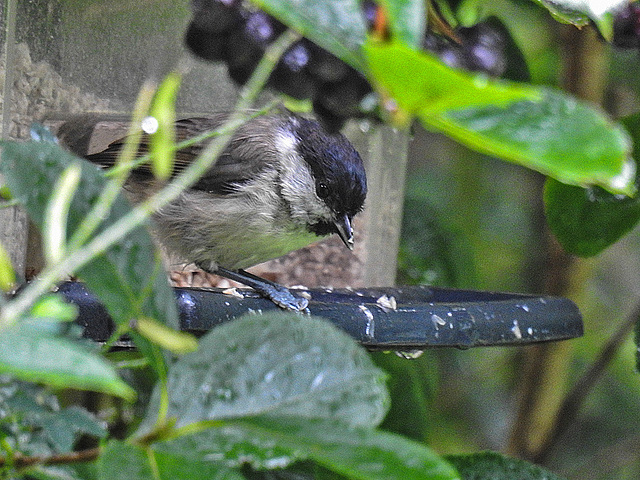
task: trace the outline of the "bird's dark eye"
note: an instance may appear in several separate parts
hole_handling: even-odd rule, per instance
[[[328,186],[324,183],[322,182],[318,182],[316,186],[316,192],[318,196],[322,199],[326,199],[329,195],[329,190]]]

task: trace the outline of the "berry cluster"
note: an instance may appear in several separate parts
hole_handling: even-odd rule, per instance
[[[505,43],[501,34],[487,23],[479,23],[471,27],[459,27],[454,30],[456,41],[427,32],[423,41],[423,48],[436,54],[443,62],[451,67],[478,72],[483,72],[491,76],[499,77],[505,73],[507,65],[505,54]]]
[[[340,129],[346,119],[371,115],[376,103],[363,101],[373,92],[370,86],[361,74],[332,54],[304,37],[286,50],[267,82],[270,87],[294,98],[311,100],[316,114],[329,130],[335,131]],[[206,60],[226,62],[230,76],[237,84],[244,84],[258,64],[268,45],[276,39],[286,28],[282,23],[262,11],[246,5],[240,0],[192,0],[193,17],[186,33],[185,41],[188,48],[196,55]],[[425,36],[423,47],[439,56],[448,65],[473,71],[480,71],[496,76],[502,75],[506,67],[503,42],[500,34],[487,24],[482,23],[472,27],[455,29],[456,40],[452,40],[430,33]],[[379,35],[388,35],[379,7],[374,1],[366,0],[362,5],[364,18],[370,31],[374,31]],[[362,108],[366,102],[369,108]]]
[[[636,3],[632,3],[627,5],[615,15],[613,27],[613,37],[612,41],[613,45],[621,48],[636,49],[640,49],[640,4]]]
[[[186,34],[185,42],[192,52],[206,60],[227,62],[229,75],[237,84],[244,84],[256,67],[268,45],[284,32],[285,26],[279,21],[260,10],[245,7],[240,0],[192,0],[193,18]],[[364,96],[372,92],[371,87],[361,74],[335,56],[303,37],[285,52],[269,78],[268,85],[273,88],[296,99],[311,99],[316,113],[330,130],[339,130],[346,119],[365,115],[359,105]]]

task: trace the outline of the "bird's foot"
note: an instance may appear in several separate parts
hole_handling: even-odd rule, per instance
[[[248,286],[254,289],[262,296],[268,299],[281,308],[288,310],[299,312],[304,311],[307,307],[309,302],[308,299],[294,295],[291,290],[283,286],[252,274],[243,270],[233,271],[218,267],[213,273],[238,282]]]

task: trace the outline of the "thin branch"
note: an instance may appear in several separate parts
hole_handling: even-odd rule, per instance
[[[36,465],[54,465],[86,462],[96,460],[100,454],[101,450],[99,447],[90,449],[48,456],[27,456],[15,455],[12,459],[4,458],[0,458],[0,468],[10,464],[17,469],[23,468]]]
[[[564,434],[575,420],[586,398],[612,361],[635,326],[640,320],[640,300],[628,316],[604,345],[596,359],[591,366],[582,376],[567,395],[558,412],[548,438],[536,455],[534,461],[543,464]]]

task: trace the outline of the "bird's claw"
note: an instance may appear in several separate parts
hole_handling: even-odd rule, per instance
[[[308,299],[296,296],[288,289],[285,286],[267,295],[267,297],[278,306],[286,310],[301,312],[307,309],[309,303]]]

